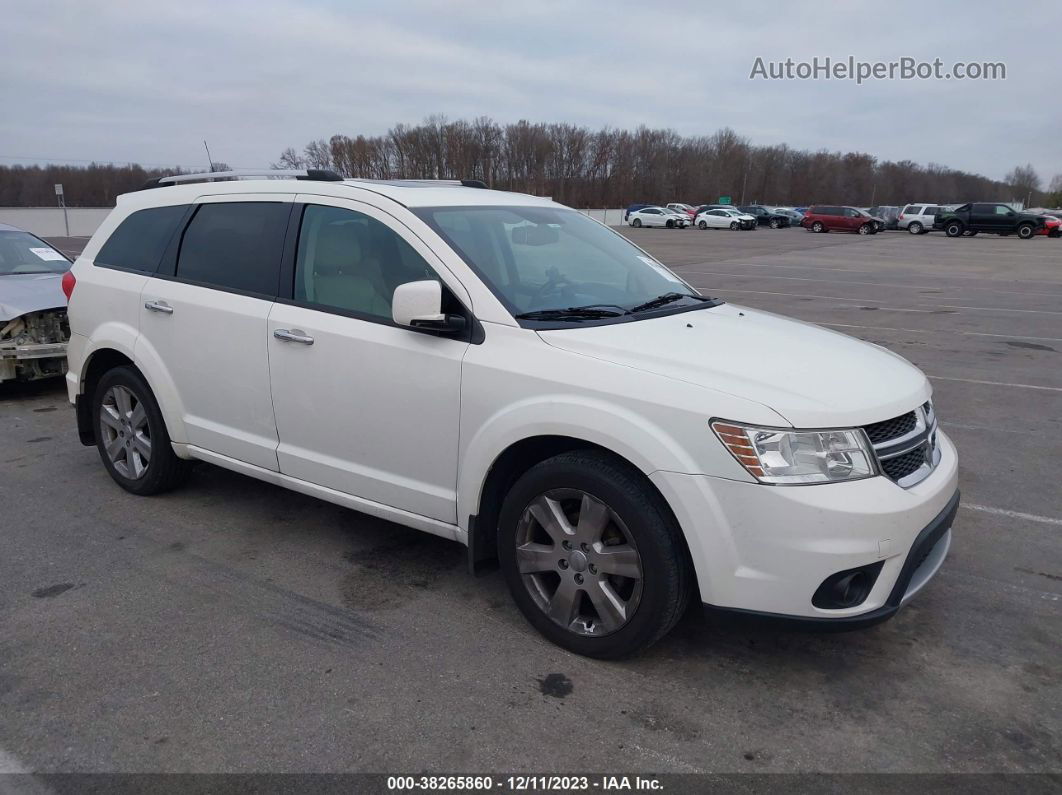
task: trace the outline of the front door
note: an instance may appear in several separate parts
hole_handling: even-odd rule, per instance
[[[308,196],[296,199],[296,212],[302,211],[290,299],[276,303],[269,316],[267,339],[272,399],[279,436],[278,456],[281,473],[335,490],[455,525],[461,364],[469,342],[417,332],[392,323],[391,296],[398,283],[440,278],[441,263],[420,240],[385,212],[357,202]],[[447,274],[444,285],[468,305],[463,289]]]

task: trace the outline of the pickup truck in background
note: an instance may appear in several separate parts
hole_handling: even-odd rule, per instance
[[[989,203],[969,203],[959,206],[955,210],[934,216],[933,229],[943,229],[948,237],[958,237],[967,232],[971,236],[981,232],[996,234],[1003,236],[1015,234],[1022,239],[1030,239],[1040,230],[1044,228],[1046,220],[1045,216],[1017,211],[1005,204],[993,202]]]

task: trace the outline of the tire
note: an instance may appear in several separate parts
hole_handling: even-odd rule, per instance
[[[649,646],[673,628],[687,606],[692,586],[692,572],[681,534],[662,498],[636,469],[604,452],[573,450],[532,466],[512,487],[503,502],[498,529],[498,547],[502,570],[514,600],[529,622],[550,641],[577,654],[604,659],[623,658]],[[580,541],[578,516],[589,511],[599,516],[598,531],[585,530]],[[597,570],[611,553],[614,567],[631,572],[631,577]],[[594,607],[592,593],[606,609],[600,614]],[[542,516],[551,527],[549,532],[535,516]],[[557,619],[547,614],[552,605]],[[567,530],[576,532],[569,543]]]
[[[675,227],[675,223],[673,220],[668,220],[666,223],[666,228],[670,229]]]
[[[1058,229],[1055,229],[1048,233],[1047,237],[1055,239],[1062,237],[1062,230]]]
[[[770,228],[774,229],[778,229],[780,226],[780,222],[776,219],[771,219],[769,223]]]
[[[1024,240],[1028,240],[1033,238],[1035,234],[1035,228],[1033,224],[1027,223],[1023,223],[1017,229],[1017,233],[1020,239]]]
[[[818,233],[822,233],[827,231],[823,223],[819,221],[817,221],[812,224],[811,229],[814,232]]]
[[[731,222],[729,226],[730,230],[734,231],[738,230],[739,226],[739,222]]]
[[[707,230],[708,226],[706,222],[707,221],[701,220],[703,221],[698,222],[698,228],[703,231]]]
[[[873,234],[875,230],[872,224],[864,223],[857,230],[858,234],[862,235],[866,235]]]
[[[636,227],[634,228],[639,228],[643,225],[642,224],[641,220],[636,218],[631,222],[631,226]]]
[[[949,222],[945,228],[945,232],[948,237],[961,237],[964,231],[964,228],[962,224],[958,222]]]
[[[166,492],[184,482],[190,470],[190,462],[178,458],[173,451],[165,424],[154,395],[140,373],[132,367],[122,366],[106,372],[98,383],[92,399],[92,416],[98,452],[108,473],[122,488],[134,494],[145,496]]]
[[[922,234],[924,229],[922,224],[918,222],[912,222],[908,227],[908,232],[913,235],[918,235]]]

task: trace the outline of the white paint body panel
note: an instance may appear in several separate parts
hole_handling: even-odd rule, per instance
[[[160,404],[177,452],[413,527],[466,543],[469,518],[479,512],[482,486],[496,459],[511,445],[537,435],[569,436],[609,449],[641,470],[667,500],[687,540],[703,600],[716,605],[823,618],[810,600],[817,583],[834,571],[884,560],[883,570],[867,602],[851,611],[828,611],[835,616],[868,612],[884,603],[915,535],[940,512],[955,492],[958,460],[952,443],[940,433],[941,462],[931,476],[907,490],[880,476],[856,482],[792,488],[759,486],[708,429],[713,416],[763,426],[852,427],[897,417],[930,398],[930,387],[923,373],[888,351],[825,329],[729,304],[636,322],[549,331],[523,329],[459,256],[407,207],[478,205],[554,205],[546,199],[458,187],[416,188],[350,181],[298,183],[298,201],[346,207],[370,214],[406,238],[481,323],[486,334],[481,344],[469,344],[362,319],[93,266],[91,260],[120,219],[142,207],[253,196],[292,199],[290,181],[175,186],[124,196],[73,268],[78,283],[70,303],[69,396],[82,395],[84,365],[95,351],[107,348],[126,354],[143,371]],[[298,329],[314,339],[310,346],[273,339],[274,329]],[[167,317],[142,310],[145,299],[169,302],[175,312]]]

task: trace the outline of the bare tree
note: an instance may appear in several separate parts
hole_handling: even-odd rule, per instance
[[[1041,184],[1041,179],[1031,164],[1023,166],[1017,166],[1005,176],[1004,181],[1014,192],[1019,199],[1027,203],[1031,204],[1039,192]]]

